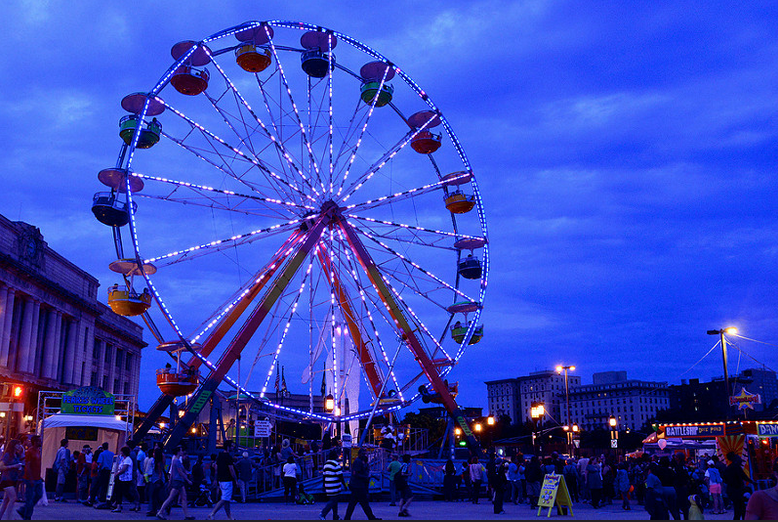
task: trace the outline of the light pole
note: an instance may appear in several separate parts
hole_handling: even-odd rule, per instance
[[[566,409],[566,424],[569,426],[571,423],[570,413],[569,390],[568,375],[568,371],[575,371],[576,367],[571,365],[560,365],[556,367],[557,374],[560,374],[564,371],[565,383]]]
[[[729,418],[730,407],[729,406],[729,398],[731,392],[729,382],[727,352],[725,333],[736,334],[739,330],[735,327],[728,327],[723,329],[713,330],[708,330],[707,335],[719,335],[721,344],[723,359],[723,364],[725,384],[725,403],[726,413],[725,417]]]
[[[538,427],[538,420],[545,416],[545,407],[543,403],[534,403],[531,407],[531,417],[533,421],[534,425],[534,430],[532,436],[533,448],[535,444],[536,434]],[[542,445],[540,448],[542,453]]]
[[[616,449],[618,448],[618,421],[615,416],[611,415],[608,421],[610,428],[611,448]]]

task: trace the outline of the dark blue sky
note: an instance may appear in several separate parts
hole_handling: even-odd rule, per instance
[[[683,374],[715,344],[705,330],[736,324],[744,336],[778,345],[775,200],[776,118],[778,111],[778,16],[772,3],[681,2],[637,3],[538,2],[395,2],[384,6],[361,2],[265,2],[260,8],[229,0],[210,7],[140,1],[132,3],[77,2],[69,5],[44,2],[14,2],[0,6],[0,16],[9,23],[0,38],[6,52],[0,62],[0,129],[1,214],[39,226],[50,246],[101,280],[101,295],[116,277],[106,269],[113,256],[109,232],[88,212],[92,194],[100,189],[96,172],[114,163],[118,147],[115,123],[123,113],[118,104],[126,93],[150,89],[170,64],[169,47],[183,39],[197,40],[244,21],[282,19],[316,23],[353,36],[393,60],[430,94],[450,122],[474,166],[489,224],[492,266],[483,319],[487,331],[483,341],[468,351],[453,374],[466,405],[486,406],[484,380],[512,377],[564,363],[577,365],[585,383],[595,371],[626,369],[631,377],[678,382],[682,375],[706,378],[722,374],[720,354],[713,353],[691,372]],[[775,345],[739,341],[739,346],[768,366],[776,367]],[[144,353],[143,369],[146,376],[163,360],[151,348]],[[150,380],[143,378],[142,407],[155,398]],[[731,352],[730,368],[738,368],[738,351]],[[754,366],[744,358],[739,367]]]

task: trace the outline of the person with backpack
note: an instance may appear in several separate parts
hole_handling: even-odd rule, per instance
[[[325,492],[328,500],[319,515],[319,520],[326,520],[326,516],[331,510],[333,515],[333,520],[339,519],[338,512],[338,508],[339,496],[347,487],[343,474],[343,469],[340,462],[342,451],[338,448],[330,450],[328,460],[325,462],[322,473]]]
[[[52,468],[57,474],[56,491],[54,500],[58,502],[67,502],[64,498],[64,491],[67,475],[70,469],[71,459],[71,454],[68,448],[69,439],[62,439],[60,443],[61,445],[56,454]]]
[[[412,493],[409,483],[409,479],[411,475],[411,458],[409,454],[405,454],[402,458],[402,463],[400,471],[395,476],[397,490],[400,496],[399,509],[398,516],[403,517],[409,517],[408,508],[413,500]]]

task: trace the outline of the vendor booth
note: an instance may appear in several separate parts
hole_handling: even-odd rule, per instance
[[[110,449],[115,454],[127,441],[130,425],[119,417],[115,416],[114,396],[96,387],[84,387],[64,393],[62,397],[60,412],[44,418],[39,422],[38,431],[42,438],[42,448],[41,455],[43,468],[51,467],[62,439],[68,439],[70,452],[79,451],[88,444],[93,450],[107,441]]]
[[[656,440],[645,443],[643,448],[647,451],[656,448],[671,452],[699,448],[713,448],[718,456],[723,462],[729,452],[733,452],[743,458],[746,472],[755,480],[768,480],[772,474],[772,464],[778,456],[778,421],[738,420],[736,421],[705,422],[659,425]]]

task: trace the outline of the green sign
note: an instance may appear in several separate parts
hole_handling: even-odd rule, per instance
[[[101,415],[114,415],[115,409],[115,400],[114,396],[97,387],[82,387],[65,393],[62,398],[61,413],[72,414]]]

